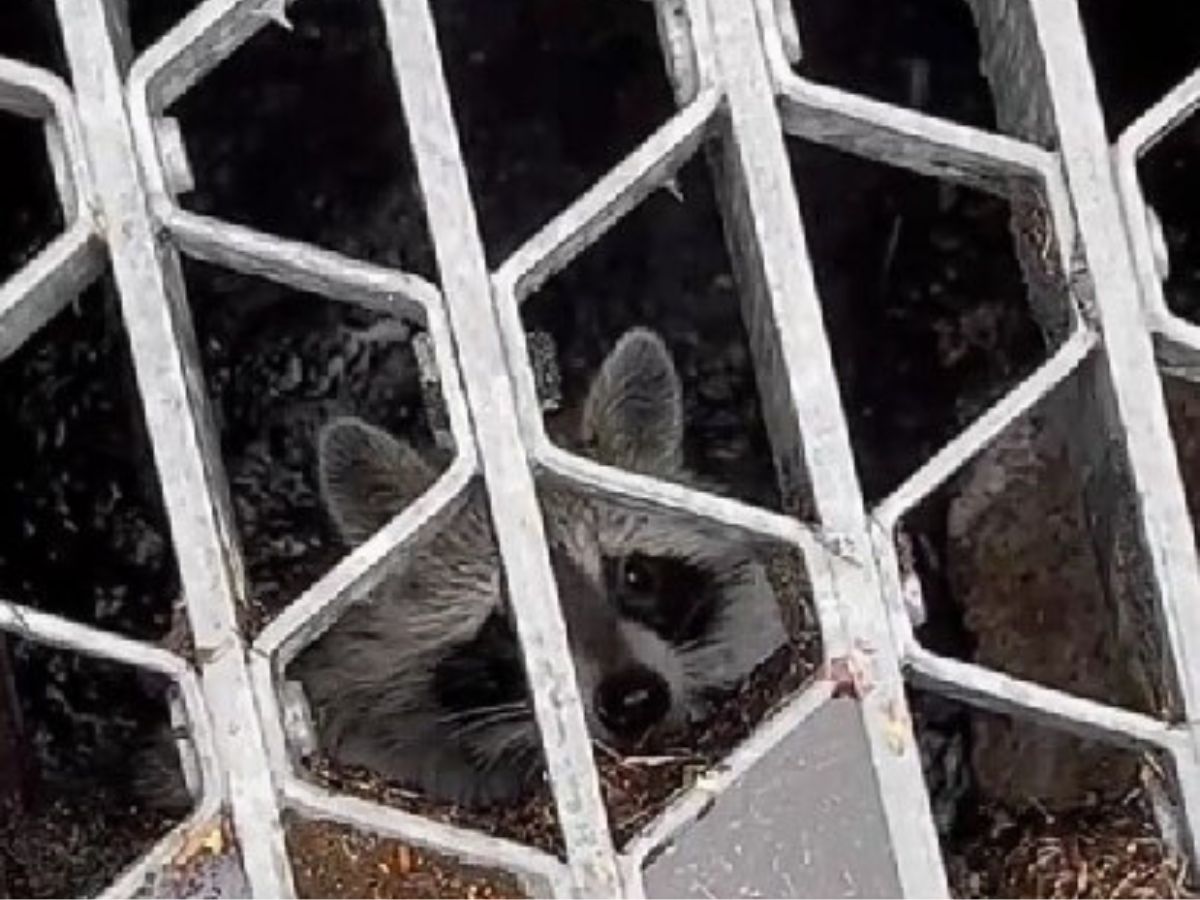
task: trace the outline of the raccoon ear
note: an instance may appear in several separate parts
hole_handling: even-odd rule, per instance
[[[436,473],[409,444],[399,441],[386,432],[357,418],[346,417],[333,420],[322,428],[318,441],[318,463],[320,488],[323,501],[347,543],[356,544],[365,540],[388,522],[435,481]]]
[[[591,386],[583,409],[580,438],[600,462],[642,472],[669,472],[682,464],[683,411],[682,388],[671,354],[660,336],[645,328],[634,328],[625,333],[603,363]]]

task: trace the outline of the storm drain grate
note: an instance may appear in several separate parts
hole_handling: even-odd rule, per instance
[[[802,50],[788,3],[765,0],[656,0],[660,35],[679,106],[671,120],[491,272],[485,262],[427,0],[380,0],[442,284],[185,210],[175,200],[191,183],[178,126],[165,111],[258,30],[288,26],[285,0],[207,0],[129,63],[117,1],[56,0],[74,89],[43,70],[0,58],[0,109],[43,121],[67,225],[65,231],[0,288],[0,355],[10,356],[111,264],[172,530],[195,646],[195,661],[22,606],[20,596],[0,600],[0,628],[29,639],[159,672],[175,682],[196,757],[197,810],[109,890],[117,896],[158,889],[159,874],[227,812],[250,888],[257,897],[295,893],[281,819],[286,811],[396,837],[435,853],[515,873],[536,894],[635,897],[646,890],[642,870],[724,794],[754,784],[762,761],[850,695],[863,734],[895,882],[906,896],[945,895],[946,880],[905,698],[905,680],[989,710],[1018,714],[1086,735],[1163,752],[1174,766],[1187,834],[1200,827],[1200,738],[1195,723],[1200,697],[1200,574],[1159,388],[1155,351],[1175,372],[1196,373],[1197,329],[1168,314],[1162,297],[1163,259],[1136,175],[1138,156],[1200,103],[1200,72],[1189,78],[1121,136],[1113,168],[1076,9],[1061,0],[971,0],[1004,134],[984,132],[806,80],[791,69]],[[826,673],[745,745],[728,768],[698,783],[621,853],[609,832],[540,522],[534,472],[589,492],[687,514],[797,548],[806,561],[822,631]],[[181,254],[417,323],[428,331],[456,456],[431,490],[294,602],[251,641],[239,629],[237,610],[246,589],[181,277]],[[282,673],[299,651],[379,581],[390,561],[446,523],[479,478],[485,484],[505,571],[523,586],[512,597],[566,848],[566,861],[513,843],[328,791],[301,776],[293,750],[304,728]],[[713,162],[783,497],[811,497],[818,524],[593,464],[550,443],[519,312],[520,304],[699,153]],[[998,195],[1007,200],[1032,306],[1055,349],[1048,360],[871,509],[861,495],[784,146],[788,135]],[[1088,700],[932,653],[913,637],[922,605],[896,540],[902,520],[1030,409],[1073,379],[1088,379],[1091,415],[1107,442],[1073,448],[1090,473],[1096,535],[1134,528],[1151,621],[1166,639],[1156,651],[1175,717],[1165,720]],[[1136,504],[1119,501],[1112,471],[1128,478]],[[805,862],[792,858],[791,879],[804,892]],[[759,872],[732,875],[752,887]]]

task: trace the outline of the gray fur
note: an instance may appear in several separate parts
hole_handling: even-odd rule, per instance
[[[296,670],[311,700],[323,749],[343,763],[361,765],[461,804],[511,800],[536,774],[541,760],[536,728],[526,697],[484,710],[452,713],[440,707],[433,690],[434,670],[450,648],[471,640],[492,613],[508,614],[498,557],[484,502],[480,496],[369,601],[354,607],[297,662]],[[678,518],[627,509],[552,487],[540,496],[589,727],[598,738],[612,742],[590,701],[602,678],[633,661],[655,670],[670,687],[671,703],[665,725],[701,714],[710,689],[733,686],[784,641],[777,602],[760,563],[735,540]],[[600,368],[584,404],[579,439],[585,451],[601,462],[676,481],[691,481],[683,467],[683,394],[671,356],[658,335],[636,328],[622,338]],[[327,504],[349,540],[361,540],[395,514],[413,497],[408,464],[424,468],[410,447],[363,423],[344,419],[328,425],[321,441],[322,483]],[[604,585],[604,559],[633,553],[678,558],[701,565],[719,592],[720,606],[704,639],[676,647],[645,626],[619,614]]]
[[[367,600],[353,607],[295,662],[289,675],[300,678],[311,704],[322,750],[341,764],[360,765],[443,799],[474,805],[511,801],[541,771],[541,749],[526,692],[480,708],[452,710],[439,701],[437,673],[459,646],[477,639],[486,623],[509,622],[507,593],[483,494],[472,498],[452,522]],[[702,715],[711,689],[731,687],[785,641],[780,609],[760,561],[729,535],[679,517],[628,508],[548,486],[539,492],[550,549],[589,728],[602,742],[618,743],[600,720],[593,699],[602,679],[632,665],[648,667],[666,683],[671,698],[662,726]],[[600,461],[672,481],[696,483],[683,468],[683,395],[672,358],[658,335],[636,328],[622,338],[600,368],[585,401],[578,438],[584,452]],[[325,425],[319,440],[319,478],[326,506],[348,545],[359,543],[388,522],[433,481],[434,472],[409,445],[357,419],[342,418]],[[637,553],[695,564],[716,604],[706,631],[696,640],[668,641],[650,627],[620,612],[606,576],[606,561]]]

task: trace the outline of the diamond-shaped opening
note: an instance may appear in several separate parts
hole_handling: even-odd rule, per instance
[[[181,198],[186,208],[433,278],[436,270],[378,4],[365,0],[302,0],[288,8],[292,31],[270,22],[170,108],[181,121],[196,188]]]
[[[663,845],[650,851],[645,860],[646,897],[837,897],[841,896],[892,897],[901,895],[872,758],[857,701],[845,698],[826,701],[771,747],[740,778],[709,799],[701,815]]]
[[[168,527],[114,288],[107,278],[86,291],[74,306],[68,307],[0,367],[0,431],[5,437],[5,477],[0,480],[0,594],[11,600],[145,640],[163,640],[174,649],[183,650],[189,640],[174,609],[180,588]]]
[[[309,713],[312,733],[293,736],[294,751],[313,779],[329,788],[559,853],[563,845],[550,792],[541,771],[541,747],[507,599],[508,592],[482,487],[474,484],[465,503],[436,534],[412,548],[370,597],[350,608],[287,667],[286,678],[300,685]],[[410,478],[415,467],[411,458],[402,475]]]
[[[1160,0],[1151,7],[1143,7],[1120,0],[1081,0],[1079,6],[1085,27],[1090,59],[1094,70],[1110,139],[1115,140],[1122,130],[1200,65],[1200,7],[1191,0]]]
[[[859,477],[869,502],[882,499],[947,442],[1048,357],[1047,343],[1034,315],[1010,225],[1012,206],[997,196],[867,160],[796,139],[789,144],[793,174],[847,418]],[[1057,297],[1061,281],[1047,267],[1042,270]],[[1034,265],[1053,258],[1053,235],[1048,244]],[[1062,311],[1069,303],[1063,290]]]
[[[0,56],[12,58],[48,69],[65,76],[66,65],[60,37],[54,3],[46,0],[6,0],[0,7]],[[5,147],[5,141],[0,140],[0,147]]]
[[[547,433],[556,444],[613,465],[676,481],[703,480],[707,488],[767,507],[812,516],[806,481],[781,487],[778,480],[752,353],[709,169],[702,154],[684,165],[676,180],[678,195],[665,188],[655,192],[524,303],[522,309],[534,370],[539,376]],[[622,435],[610,428],[603,434],[592,433],[583,415],[588,395],[606,360],[619,361],[621,344],[633,328],[651,329],[665,344],[670,359],[643,375],[666,374],[653,416],[678,415],[669,393],[662,389],[674,380],[668,373],[673,368],[683,389],[682,469],[671,456],[644,460],[605,452],[604,447],[621,445]],[[646,361],[647,355],[635,352],[626,358]]]
[[[664,511],[549,482],[539,494],[564,614],[572,639],[579,686],[592,733],[610,825],[619,846],[639,834],[667,805],[706,773],[712,771],[762,723],[812,681],[821,660],[821,636],[807,571],[800,551],[688,515]],[[615,615],[600,621],[589,614],[589,593]],[[631,716],[623,714],[630,698],[644,700]]]
[[[1147,204],[1160,219],[1169,268],[1163,287],[1168,309],[1194,323],[1200,323],[1200,223],[1195,204],[1189,201],[1200,189],[1200,166],[1195,162],[1200,149],[1200,116],[1192,115],[1174,129],[1139,161],[1138,169]]]
[[[653,4],[636,2],[598,3],[587,0],[490,0],[485,5],[468,0],[437,0],[433,5],[443,57],[489,262],[496,264],[639,144],[674,112],[675,106],[657,36]]]
[[[1147,571],[1149,561],[1138,540],[1134,491],[1104,427],[1096,423],[1083,380],[1075,376],[1014,423],[949,481],[906,516],[899,529],[901,555],[911,586],[924,600],[925,618],[916,637],[931,650],[1089,699],[1169,719],[1177,717],[1177,689]]]
[[[970,8],[964,0],[897,0],[883,3],[876,0],[792,0],[804,56],[795,68],[801,75],[878,99],[981,128],[995,129],[996,117],[990,90],[980,68],[980,43]]]
[[[429,334],[422,325],[319,296],[291,290],[271,282],[188,261],[185,273],[208,388],[218,428],[250,589],[243,621],[251,635],[336,563],[347,551],[336,521],[322,494],[318,472],[318,444],[323,428],[337,418],[350,417],[403,439],[424,458],[430,470],[425,489],[449,463],[453,450]],[[416,496],[416,487],[391,513],[397,513]]]
[[[633,508],[559,487],[540,494],[554,563],[613,831],[621,844],[634,836],[702,773],[709,770],[812,677],[820,660],[820,638],[804,565],[797,552],[683,516]],[[289,667],[287,677],[300,682],[311,710],[316,751],[299,751],[311,775],[332,788],[509,838],[561,855],[561,841],[514,626],[503,610],[510,608],[483,494],[477,491],[431,542],[417,550],[373,598],[351,608]],[[666,702],[638,731],[615,732],[601,723],[601,695],[619,689],[631,672],[665,694]],[[640,566],[653,573],[660,587],[638,599],[621,587],[621,577]]]
[[[521,898],[529,896],[517,878],[503,871],[464,864],[446,855],[420,848],[396,839],[377,836],[331,821],[307,820],[290,813],[285,818],[285,835],[292,859],[297,895],[302,898],[370,897],[395,898]]]
[[[170,682],[156,675],[68,651],[50,648],[12,635],[0,637],[0,657],[6,655],[12,665],[8,672],[0,659],[0,699],[14,686],[18,712],[5,735],[3,709],[0,713],[0,743],[7,752],[0,756],[0,769],[21,768],[20,776],[0,798],[0,895],[35,897],[91,896],[101,891],[180,820],[147,799],[153,788],[147,766],[153,762],[157,774],[183,782],[176,754],[150,754],[148,738],[169,728],[168,697]]]
[[[0,228],[0,282],[17,271],[62,230],[64,223],[46,144],[43,123],[0,110],[0,195],[5,198],[5,217]]]
[[[1057,728],[1025,719],[975,709],[925,691],[911,690],[910,697],[925,776],[944,853],[953,897],[1174,897],[1195,896],[1173,767],[1167,757],[1149,750],[1122,747],[1069,734]]]

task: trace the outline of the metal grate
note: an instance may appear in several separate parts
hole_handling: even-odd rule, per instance
[[[174,654],[23,607],[19,597],[0,600],[0,629],[164,674],[176,682],[198,761],[200,803],[193,814],[109,889],[114,896],[145,890],[194,832],[228,811],[251,890],[260,897],[295,893],[280,820],[284,809],[344,823],[519,874],[538,895],[639,896],[645,861],[702,815],[708,804],[848,687],[856,697],[898,882],[906,896],[946,895],[946,881],[905,700],[905,679],[987,709],[1015,713],[1080,733],[1163,751],[1175,766],[1189,834],[1199,834],[1200,575],[1156,370],[1155,347],[1171,367],[1195,374],[1200,337],[1165,310],[1154,238],[1135,170],[1138,156],[1200,103],[1200,72],[1187,80],[1122,135],[1112,166],[1077,11],[1063,0],[971,0],[1006,135],[985,132],[804,80],[790,68],[801,47],[785,0],[656,0],[660,33],[680,109],[667,123],[492,272],[485,261],[427,0],[379,0],[443,284],[186,211],[174,199],[190,183],[177,126],[164,111],[261,28],[287,27],[286,0],[206,0],[149,49],[130,61],[117,0],[55,0],[75,90],[45,71],[0,58],[0,109],[43,121],[67,223],[65,232],[0,288],[0,357],[12,353],[112,264],[176,549],[196,649],[195,666]],[[724,771],[696,786],[622,853],[610,837],[547,554],[534,477],[552,477],[587,492],[705,519],[798,548],[812,579],[828,672],[747,743]],[[236,619],[245,585],[184,293],[180,254],[420,323],[430,334],[457,456],[430,491],[300,597],[248,645]],[[496,838],[329,792],[302,777],[289,746],[298,727],[282,672],[301,649],[382,578],[389,565],[446,523],[482,478],[506,572],[524,587],[512,597],[566,847],[567,861]],[[1114,437],[1118,467],[1132,479],[1138,539],[1178,687],[1179,721],[1160,721],[935,655],[917,644],[895,533],[902,518],[1091,359],[1104,433]],[[1013,206],[1024,269],[1070,289],[1056,292],[1030,276],[1032,305],[1058,347],[1047,361],[872,509],[861,496],[785,149],[787,135],[999,194]],[[519,304],[703,150],[713,162],[783,494],[811,496],[819,525],[587,462],[552,445],[545,432]]]

